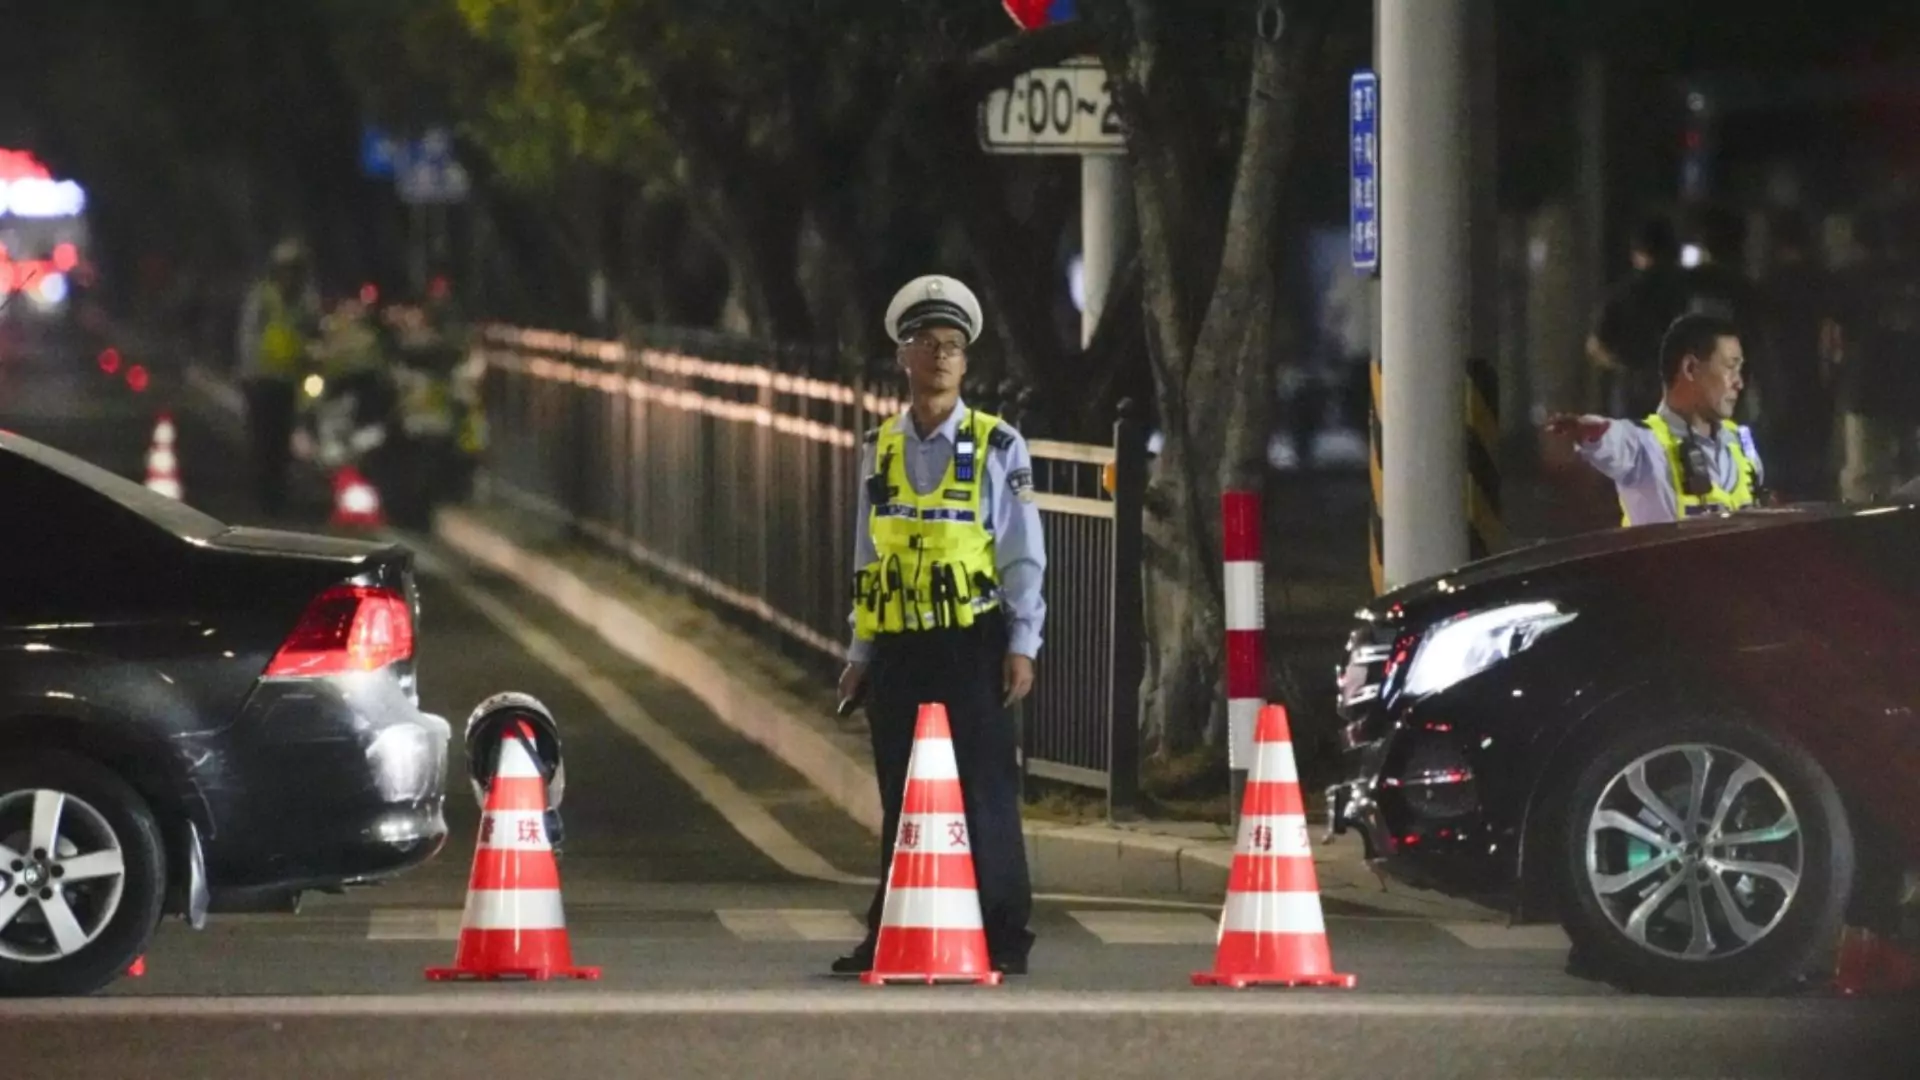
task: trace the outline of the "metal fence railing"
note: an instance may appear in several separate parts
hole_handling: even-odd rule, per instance
[[[568,524],[582,538],[676,580],[770,630],[827,670],[845,654],[860,435],[905,405],[868,387],[784,373],[767,364],[716,362],[669,349],[506,327],[488,327],[475,340],[492,440],[486,467],[490,493]],[[1048,548],[1046,640],[1034,693],[1022,713],[1025,764],[1030,774],[1106,791],[1115,813],[1131,811],[1137,793],[1139,692],[1145,649],[1141,620],[1141,511],[1146,465],[1144,426],[1124,410],[1109,446],[1029,439]]]

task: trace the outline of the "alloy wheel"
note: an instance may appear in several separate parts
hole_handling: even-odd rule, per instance
[[[0,794],[0,959],[39,964],[57,961],[78,953],[100,937],[119,910],[126,883],[125,856],[120,840],[99,810],[85,800],[58,790],[18,790]]]
[[[1588,818],[1585,855],[1588,886],[1614,928],[1639,947],[1664,957],[1692,961],[1717,960],[1746,951],[1769,936],[1793,906],[1805,867],[1806,850],[1797,811],[1778,778],[1739,752],[1712,745],[1688,744],[1659,748],[1632,761],[1605,785]]]

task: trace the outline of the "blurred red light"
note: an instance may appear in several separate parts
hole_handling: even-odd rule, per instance
[[[121,356],[117,349],[109,346],[99,354],[98,361],[101,370],[108,375],[116,374],[121,366]]]
[[[143,365],[135,364],[128,369],[126,378],[131,389],[137,393],[143,392],[147,389],[149,382],[148,374]]]
[[[379,293],[377,286],[368,282],[361,287],[359,295],[360,300],[363,304],[372,305],[378,301]]]
[[[78,262],[78,255],[76,247],[71,243],[61,243],[56,246],[53,252],[52,260],[55,266],[62,272],[70,271]]]

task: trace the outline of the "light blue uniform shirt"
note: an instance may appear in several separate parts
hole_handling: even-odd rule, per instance
[[[1046,608],[1042,587],[1046,562],[1041,515],[1037,505],[1018,496],[1032,488],[1032,460],[1025,438],[1003,423],[1002,428],[1014,436],[1010,445],[1003,451],[984,441],[976,447],[976,460],[984,463],[981,497],[985,525],[995,540],[999,598],[1009,626],[1009,651],[1034,659],[1041,647]],[[902,412],[897,422],[904,435],[904,470],[915,492],[924,496],[940,486],[953,456],[959,424],[969,409],[963,400],[931,435],[921,439],[909,413]],[[875,471],[874,444],[863,445],[858,486],[854,567],[856,572],[872,564],[878,558],[870,533],[870,509],[866,481]],[[850,662],[870,661],[874,643],[853,637],[847,654]]]
[[[1597,417],[1585,417],[1589,420],[1607,420],[1606,432],[1592,443],[1576,442],[1576,454],[1614,482],[1629,523],[1635,525],[1675,521],[1678,514],[1678,500],[1666,451],[1653,432],[1634,422]],[[1683,451],[1688,442],[1706,444],[1712,482],[1722,490],[1732,492],[1739,483],[1739,465],[1733,454],[1733,434],[1717,424],[1711,438],[1699,435],[1663,401],[1657,412],[1681,442]],[[1741,447],[1753,461],[1757,483],[1764,479],[1764,467],[1750,440]]]

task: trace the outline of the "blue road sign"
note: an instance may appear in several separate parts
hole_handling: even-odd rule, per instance
[[[387,132],[370,125],[363,128],[360,157],[362,173],[368,178],[385,179],[394,177],[403,148],[402,143]]]
[[[1379,147],[1378,134],[1379,100],[1377,75],[1369,69],[1360,69],[1351,78],[1349,100],[1350,122],[1350,243],[1352,266],[1358,272],[1377,273],[1380,261],[1379,212]]]

